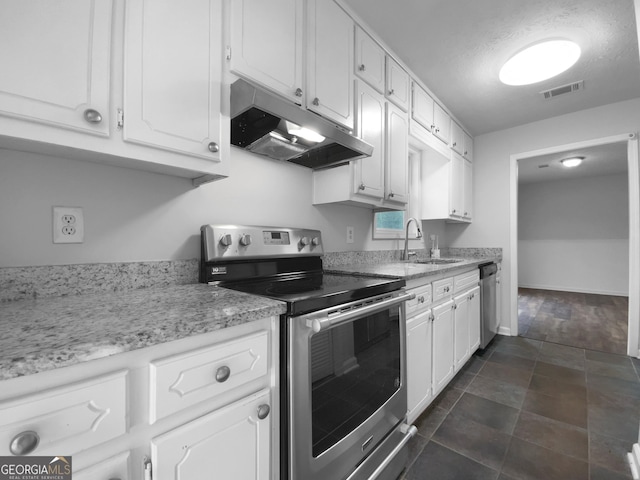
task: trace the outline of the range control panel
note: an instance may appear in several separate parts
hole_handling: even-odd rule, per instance
[[[215,225],[211,224],[201,226],[202,255],[204,261],[213,261],[223,259],[248,258],[286,257],[302,255],[308,256],[313,255],[320,256],[323,252],[320,230],[283,227],[252,226],[232,225]]]

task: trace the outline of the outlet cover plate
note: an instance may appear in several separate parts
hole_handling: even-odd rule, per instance
[[[84,239],[84,228],[83,211],[81,207],[67,207],[53,206],[53,243],[83,243]]]

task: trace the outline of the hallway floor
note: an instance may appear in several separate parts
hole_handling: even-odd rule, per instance
[[[520,288],[518,292],[518,332],[520,336],[555,343],[604,352],[626,355],[627,351],[628,317],[628,297]]]
[[[640,416],[640,361],[624,356],[561,345],[528,338],[497,336],[485,351],[476,353],[415,423],[419,432],[411,441],[408,467],[400,478],[404,480],[428,479],[449,480],[627,480],[632,479],[625,455],[637,441]]]

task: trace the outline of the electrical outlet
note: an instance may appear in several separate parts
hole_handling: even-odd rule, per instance
[[[84,237],[84,227],[83,212],[81,207],[57,207],[53,206],[53,243],[83,243]]]
[[[347,233],[346,242],[350,244],[354,243],[354,227],[352,226],[347,226]]]

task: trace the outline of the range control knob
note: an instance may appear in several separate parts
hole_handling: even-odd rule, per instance
[[[311,242],[313,246],[318,246],[320,243],[320,239],[317,237],[313,237]]]
[[[305,236],[301,238],[299,242],[300,246],[303,248],[308,245],[309,245],[310,241],[308,237]]]
[[[240,244],[243,246],[249,246],[252,242],[252,240],[251,235],[247,234],[242,234],[240,240]]]
[[[232,236],[229,234],[225,234],[221,236],[219,242],[221,246],[225,247],[225,248],[230,246],[232,243]]]

